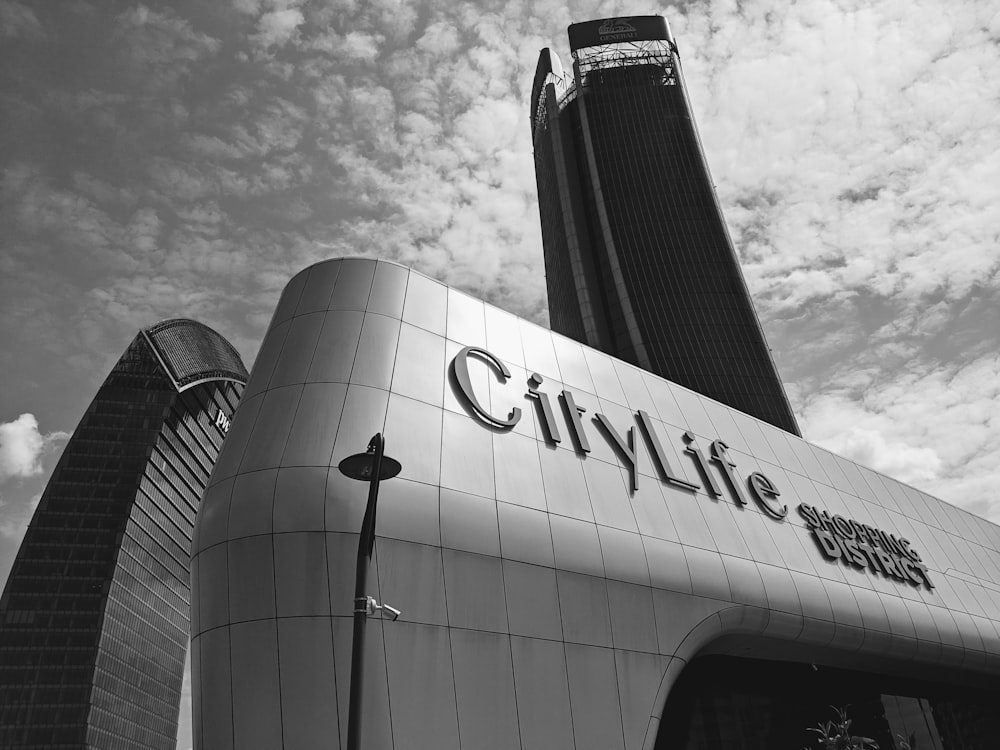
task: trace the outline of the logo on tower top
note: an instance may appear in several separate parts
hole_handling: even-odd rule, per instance
[[[628,18],[612,18],[604,20],[599,28],[598,33],[602,35],[617,33],[636,32],[635,27],[630,23]]]
[[[611,42],[628,40],[636,35],[637,31],[636,27],[630,23],[631,18],[613,18],[604,20],[598,30],[598,34],[602,42]]]
[[[628,42],[663,40],[670,40],[670,35],[663,16],[634,16],[605,19],[600,19],[570,25],[568,32],[571,52],[588,47]]]

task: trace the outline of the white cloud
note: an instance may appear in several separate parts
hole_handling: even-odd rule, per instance
[[[192,71],[194,65],[219,51],[221,43],[218,39],[199,31],[186,19],[182,18],[174,11],[168,8],[161,12],[140,4],[121,12],[116,21],[116,32],[128,56],[128,65],[135,67],[136,81],[144,87],[158,90],[175,83]]]
[[[132,217],[136,224],[122,225],[92,199],[83,193],[53,185],[36,167],[20,162],[5,169],[0,184],[5,205],[0,211],[11,227],[16,227],[22,240],[31,244],[39,258],[59,258],[54,271],[59,274],[78,273],[77,280],[92,278],[104,272],[125,273],[138,268],[140,255],[148,248],[150,221],[157,214],[148,209],[136,212]],[[141,236],[145,237],[137,247],[132,241],[139,241]]]
[[[991,70],[1000,61],[995,44],[979,30],[987,19],[979,6],[944,7],[935,2],[918,3],[920,12],[911,12],[895,1],[873,5],[798,3],[780,14],[765,13],[765,4],[713,5],[710,16],[700,4],[669,12],[680,45],[696,114],[724,203],[731,204],[745,194],[766,189],[775,193],[772,202],[729,214],[737,240],[751,244],[749,275],[764,294],[763,306],[792,307],[826,296],[830,289],[870,289],[912,305],[921,305],[923,296],[943,289],[953,296],[966,295],[978,279],[995,277],[998,265],[996,254],[971,251],[991,243],[995,232],[993,211],[1000,189],[1000,159],[986,122],[999,89]],[[814,277],[808,288],[785,282],[789,274],[809,271]],[[944,19],[932,30],[926,29],[927,16]]]
[[[435,56],[449,57],[459,50],[459,37],[457,29],[448,21],[438,21],[429,25],[415,44],[416,48]]]
[[[7,172],[7,190],[0,208],[10,252],[0,255],[16,342],[28,341],[21,328],[59,330],[73,356],[112,360],[121,350],[115,335],[169,314],[208,316],[252,354],[280,287],[292,273],[313,260],[339,254],[374,254],[397,260],[544,323],[544,276],[526,106],[538,49],[553,45],[568,63],[565,27],[570,21],[624,12],[621,2],[512,1],[504,4],[336,0],[235,0],[209,12],[195,2],[113,11],[105,41],[126,72],[119,79],[101,70],[102,91],[68,77],[63,89],[36,79],[24,99],[73,126],[60,135],[67,147],[45,164],[38,144]],[[982,2],[807,0],[786,7],[749,0],[686,4],[666,11],[679,43],[690,95],[710,166],[771,345],[811,437],[948,497],[969,503],[988,492],[990,446],[1000,441],[1000,419],[981,423],[992,408],[979,397],[974,365],[1000,346],[994,327],[1000,262],[997,252],[995,206],[1000,204],[1000,152],[995,147],[1000,51],[990,36],[998,18]]]
[[[340,51],[347,59],[358,62],[374,62],[379,52],[379,45],[382,40],[380,36],[361,32],[351,31],[344,36]]]
[[[295,37],[298,28],[304,21],[304,17],[301,11],[295,8],[288,8],[264,13],[257,22],[257,33],[253,39],[264,51],[274,46],[280,46],[286,44]]]
[[[901,481],[916,484],[936,479],[942,464],[941,459],[933,449],[914,446],[901,441],[890,441],[878,430],[859,426],[849,418],[853,409],[848,407],[841,410],[834,422],[837,431],[825,439],[817,439],[819,443],[833,452]],[[812,419],[818,418],[813,414]]]
[[[0,423],[0,482],[12,478],[27,478],[43,472],[42,457],[58,443],[68,438],[69,433],[59,431],[43,434],[39,431],[36,417],[30,413],[23,413],[13,421]]]
[[[851,365],[868,358],[882,361],[882,367],[869,366],[841,375],[832,372],[826,390],[805,395],[800,417],[805,438],[844,456],[963,507],[968,507],[996,522],[1000,520],[1000,503],[989,488],[1000,480],[1000,442],[996,439],[1000,416],[1000,357],[992,352],[963,364],[931,365],[908,350],[897,356],[898,341],[891,340],[888,345],[876,345],[850,361]],[[885,372],[887,362],[900,363],[891,377]]]
[[[35,13],[28,7],[12,0],[0,0],[0,37],[11,39],[19,37],[29,39],[42,39],[45,35],[44,30]]]

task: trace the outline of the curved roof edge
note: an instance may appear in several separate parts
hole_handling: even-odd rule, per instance
[[[230,342],[209,326],[190,319],[176,318],[162,321],[142,330],[142,334],[172,380],[179,393],[205,382],[216,380],[230,381],[246,385],[248,372],[239,354]]]
[[[557,53],[547,46],[540,51],[533,80],[530,101],[530,111],[532,134],[534,134],[538,104],[543,90],[550,74],[560,77],[564,74],[561,61]]]

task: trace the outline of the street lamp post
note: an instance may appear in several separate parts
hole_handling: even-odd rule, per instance
[[[338,468],[346,477],[369,482],[369,493],[358,545],[355,592],[354,596],[352,654],[349,703],[347,750],[360,750],[364,639],[367,616],[379,610],[388,610],[394,621],[400,612],[387,605],[381,605],[365,591],[367,578],[374,542],[379,481],[394,477],[401,471],[401,464],[396,460],[384,455],[384,440],[380,432],[370,440],[366,453],[352,455],[341,461]]]

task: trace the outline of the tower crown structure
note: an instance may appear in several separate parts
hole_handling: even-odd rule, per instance
[[[659,15],[595,20],[569,26],[572,72],[565,72],[556,52],[544,48],[537,63],[531,95],[531,121],[551,324],[555,330],[796,434],[800,433],[747,289],[721,210],[691,112],[676,45],[665,19]]]
[[[173,318],[139,332],[112,369],[72,435],[40,499],[0,599],[0,748],[152,748],[174,750],[190,621],[190,547],[198,505],[248,375],[236,349],[213,329],[191,320]]]

